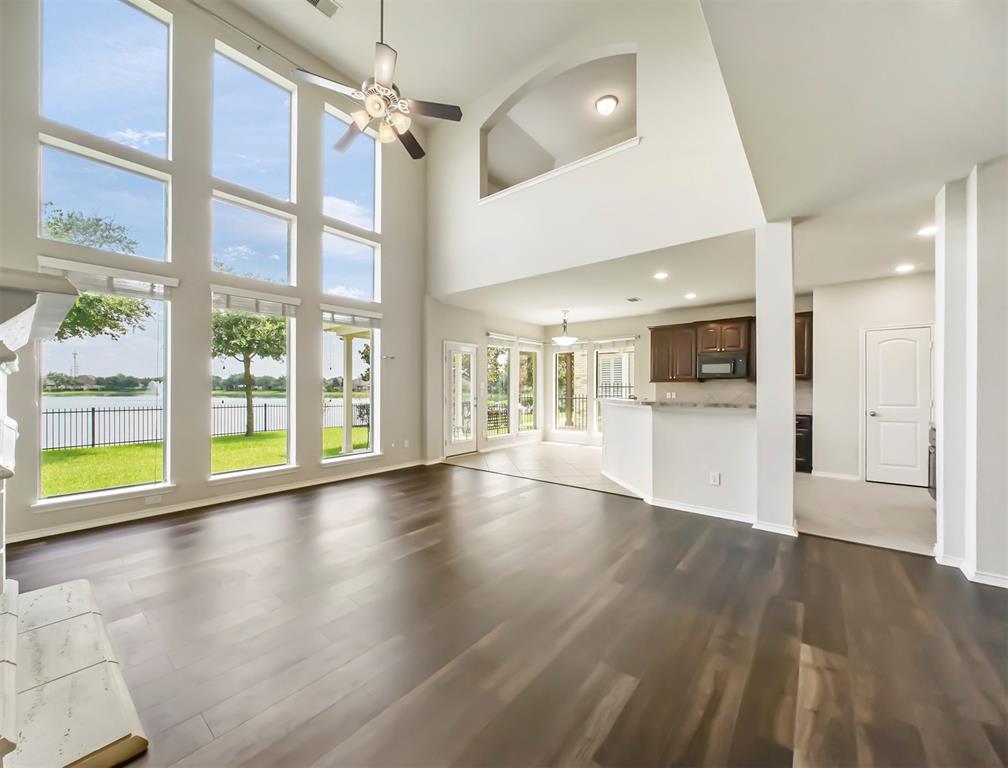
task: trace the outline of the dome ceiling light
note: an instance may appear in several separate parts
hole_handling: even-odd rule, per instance
[[[570,346],[578,341],[578,337],[574,336],[568,335],[568,319],[567,321],[568,310],[563,310],[562,330],[560,335],[552,337],[553,344],[564,347]]]
[[[617,97],[613,95],[605,95],[598,98],[595,102],[595,108],[600,115],[605,116],[611,115],[617,108],[619,101]]]
[[[459,106],[402,98],[393,80],[398,52],[383,42],[384,16],[384,0],[380,4],[380,39],[376,44],[374,77],[363,81],[360,90],[298,68],[292,74],[293,78],[342,94],[363,104],[364,108],[353,112],[345,134],[337,141],[333,148],[341,152],[346,150],[359,133],[363,132],[376,120],[379,142],[392,143],[398,138],[414,160],[422,158],[426,153],[410,130],[413,114],[458,122],[463,117]]]

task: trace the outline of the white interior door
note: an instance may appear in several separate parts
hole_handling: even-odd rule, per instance
[[[477,451],[477,391],[475,378],[477,370],[477,346],[452,342],[445,342],[444,400],[445,422],[445,456]]]
[[[931,401],[931,330],[927,327],[910,327],[899,329],[874,330],[866,332],[866,387],[865,392],[866,480],[870,481],[927,487],[928,475],[928,435]]]

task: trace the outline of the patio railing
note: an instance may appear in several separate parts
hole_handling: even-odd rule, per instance
[[[587,403],[588,399],[586,395],[567,397],[559,394],[556,399],[556,413],[555,424],[557,430],[580,431],[586,431],[588,422],[587,417]]]
[[[162,442],[164,411],[162,406],[122,406],[67,409],[48,409],[42,411],[42,450],[95,447]],[[246,428],[246,404],[241,403],[213,403],[211,410],[211,436],[242,435]],[[288,425],[288,407],[285,400],[253,403],[253,432],[286,430]],[[344,403],[340,400],[331,400],[323,404],[323,427],[345,427]],[[358,399],[352,403],[351,427],[370,427],[370,400]]]

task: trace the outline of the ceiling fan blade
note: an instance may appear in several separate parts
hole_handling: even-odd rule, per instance
[[[358,89],[321,76],[300,68],[296,68],[292,73],[292,77],[297,80],[315,85],[354,98],[359,91]]]
[[[397,54],[396,50],[381,42],[377,42],[375,53],[375,82],[387,88],[392,88],[397,58]]]
[[[339,152],[344,152],[348,149],[355,139],[361,132],[355,122],[351,122],[344,133],[337,142],[333,145],[333,149]]]
[[[425,116],[441,119],[456,121],[462,120],[462,112],[459,106],[419,100],[410,99],[408,102],[410,113]]]
[[[425,156],[425,152],[413,134],[408,130],[398,135],[399,140],[407,150],[413,159],[418,160]]]

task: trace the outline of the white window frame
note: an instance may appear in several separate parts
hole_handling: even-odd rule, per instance
[[[211,208],[212,210],[214,200],[285,220],[288,225],[287,243],[288,253],[288,277],[286,283],[275,283],[225,272],[219,271],[213,268],[213,257],[212,246],[215,223],[215,219],[211,209],[211,232],[210,266],[212,274],[216,276],[221,275],[227,278],[250,282],[260,285],[297,287],[298,272],[297,249],[297,217],[295,213],[283,210],[235,195],[221,189],[214,188],[211,194]]]
[[[35,451],[39,458],[33,511],[39,512],[55,506],[93,503],[106,497],[127,494],[141,495],[148,492],[159,492],[174,488],[171,457],[172,436],[171,431],[171,373],[172,311],[170,288],[178,286],[178,280],[156,274],[105,268],[89,263],[80,263],[39,256],[39,267],[41,272],[82,273],[110,278],[123,277],[164,287],[163,295],[152,295],[142,300],[161,302],[163,306],[162,409],[161,417],[162,451],[162,480],[158,481],[50,496],[42,496],[42,462],[44,431],[43,407],[44,353],[45,340],[38,340],[35,344],[36,378],[36,401],[39,405],[35,412],[37,426]],[[83,292],[132,296],[128,293],[89,289]]]
[[[373,181],[374,199],[373,203],[374,213],[373,230],[364,229],[325,214],[323,200],[322,213],[325,226],[337,230],[349,232],[357,232],[366,239],[380,236],[382,231],[382,183],[382,149],[383,145],[378,139],[377,132],[369,126],[364,132],[368,137],[374,140],[374,177]],[[327,101],[323,107],[323,123],[321,133],[324,142],[325,130],[324,122],[327,115],[334,117],[348,125],[352,123],[352,119],[349,113]],[[322,175],[324,197],[325,169],[323,162]]]
[[[374,239],[355,234],[349,231],[340,229],[327,223],[323,224],[322,245],[320,249],[320,266],[319,283],[322,288],[320,292],[336,300],[356,303],[363,307],[381,305],[381,243]],[[372,277],[374,287],[372,300],[360,300],[339,294],[325,292],[324,287],[325,255],[324,241],[327,234],[353,241],[371,247],[373,252]],[[361,310],[353,310],[359,314]]]
[[[517,432],[518,436],[534,435],[541,435],[544,431],[542,406],[543,396],[543,386],[542,388],[544,347],[542,343],[518,338],[517,371],[518,386],[517,387],[518,397],[516,401],[517,419]],[[522,352],[531,353],[535,356],[535,379],[533,383],[534,403],[533,411],[535,427],[529,430],[522,430],[520,421],[521,411],[520,397],[521,393],[521,356]]]
[[[215,37],[213,55],[220,55],[290,93],[290,127],[289,160],[289,194],[287,198],[279,198],[243,185],[214,175],[213,166],[214,127],[213,123],[214,101],[212,95],[210,105],[211,129],[209,147],[211,155],[210,177],[216,190],[224,186],[241,191],[238,196],[277,203],[286,203],[292,206],[297,206],[297,152],[298,140],[297,121],[298,113],[297,88],[294,82],[278,74],[270,68]],[[211,65],[211,79],[214,75],[213,59]]]

